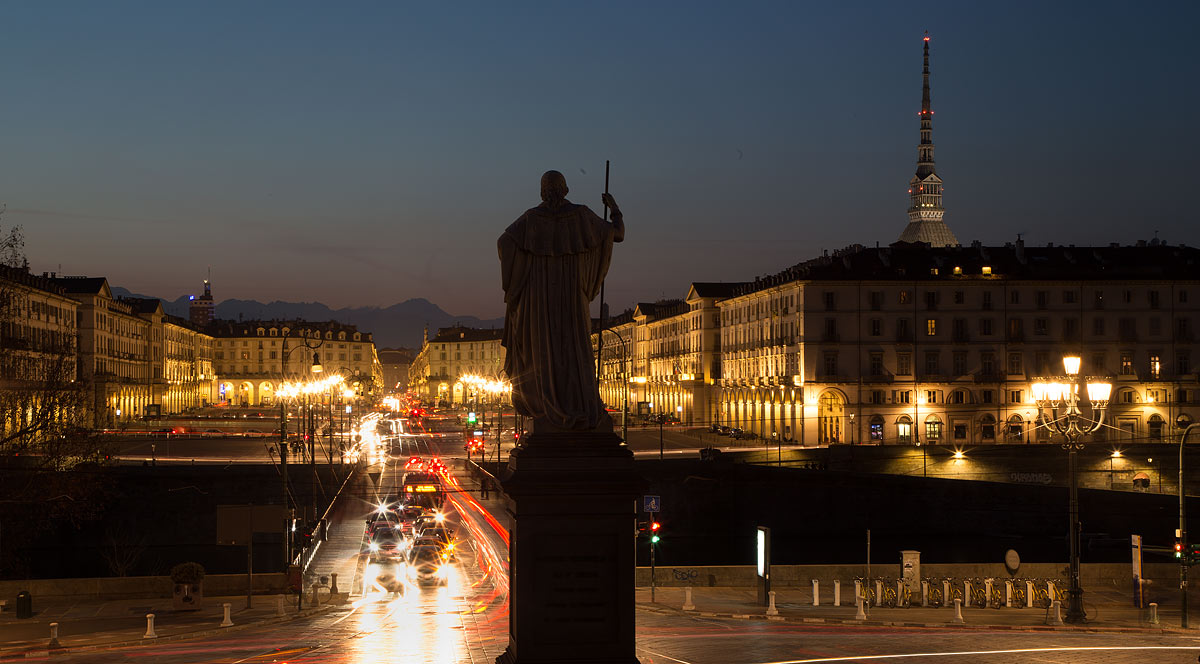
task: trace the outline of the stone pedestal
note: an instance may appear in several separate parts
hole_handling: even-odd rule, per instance
[[[635,653],[634,584],[637,498],[645,483],[634,474],[632,454],[613,433],[533,433],[513,453],[502,483],[513,525],[510,535],[510,606],[509,645],[496,664],[534,664],[572,662],[602,664],[637,664]]]

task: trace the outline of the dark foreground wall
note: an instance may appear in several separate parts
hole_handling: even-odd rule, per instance
[[[111,489],[103,499],[101,518],[75,526],[65,523],[51,523],[34,538],[33,545],[20,553],[32,578],[48,578],[164,575],[178,562],[197,561],[213,574],[246,572],[246,548],[216,545],[216,506],[235,504],[283,504],[283,486],[279,473],[274,465],[233,464],[226,466],[160,465],[156,467],[111,466],[99,471],[111,474]],[[278,532],[256,534],[254,550],[256,572],[279,572],[284,570],[284,536],[282,523]],[[319,515],[337,490],[349,467],[331,469],[319,466],[316,492]],[[301,504],[307,504],[311,484],[306,465],[300,482],[293,465],[292,489]]]
[[[693,460],[639,461],[636,469],[651,483],[647,493],[661,495],[663,531],[656,562],[661,565],[711,565],[748,564],[754,561],[754,531],[757,524],[772,528],[774,562],[780,564],[854,564],[866,559],[866,530],[871,530],[871,559],[875,564],[894,564],[902,548],[922,551],[922,560],[934,563],[1000,563],[1007,549],[1015,549],[1026,562],[1066,563],[1067,555],[1068,494],[1066,488],[816,470],[806,470]],[[1084,562],[1129,562],[1131,533],[1143,534],[1146,544],[1168,546],[1174,542],[1178,504],[1173,496],[1099,490],[1080,490]],[[647,542],[638,541],[638,565],[649,564]],[[1199,515],[1200,502],[1191,500],[1188,511]],[[1147,556],[1147,562],[1169,560]]]

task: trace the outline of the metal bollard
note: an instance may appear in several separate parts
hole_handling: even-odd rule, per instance
[[[147,624],[147,630],[143,637],[145,639],[157,638],[157,635],[154,629],[154,624],[155,614],[146,614]]]
[[[819,588],[819,580],[815,579],[811,580],[812,586],[813,595],[812,606],[819,606],[819,597],[820,593]]]
[[[1033,608],[1034,604],[1034,585],[1032,581],[1026,580],[1026,608]]]
[[[834,583],[834,607],[841,607],[840,598],[840,580],[834,580],[833,585]]]
[[[1150,613],[1149,622],[1151,624],[1159,624],[1158,609],[1158,603],[1150,603],[1149,606]]]
[[[971,583],[968,579],[964,581],[963,601],[963,605],[968,608],[971,606]]]
[[[1051,613],[1047,624],[1052,625],[1059,626],[1064,624],[1061,615],[1061,603],[1058,599],[1051,602]]]
[[[878,607],[882,606],[882,582],[880,579],[876,579],[875,584],[875,606]]]
[[[684,602],[681,610],[690,611],[695,610],[695,606],[692,599],[692,587],[685,587],[685,593]]]
[[[962,613],[962,600],[958,598],[954,598],[954,616],[952,620],[952,624],[965,624]]]
[[[928,607],[928,595],[929,585],[928,581],[921,581],[921,607]]]
[[[62,647],[58,639],[58,629],[59,623],[53,621],[50,625],[50,634],[48,646],[50,648],[60,648]]]
[[[766,615],[771,616],[778,615],[778,611],[776,607],[775,599],[776,591],[768,591],[769,601],[769,605],[766,611]]]
[[[330,578],[331,578],[330,587],[330,591],[331,595],[338,594],[337,579],[337,573],[331,573]]]
[[[281,616],[285,615],[285,598],[282,594],[276,597],[276,615]]]
[[[1013,580],[1005,580],[1005,608],[1012,608],[1013,604],[1014,588]]]
[[[223,620],[219,626],[222,627],[226,627],[233,626],[234,623],[231,620],[231,603],[223,603]]]

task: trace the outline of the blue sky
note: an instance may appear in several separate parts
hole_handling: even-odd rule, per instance
[[[216,297],[323,301],[334,306],[382,305],[425,296],[453,313],[495,316],[502,312],[494,239],[536,198],[539,174],[553,167],[567,174],[573,200],[598,208],[605,159],[612,159],[612,190],[627,214],[628,241],[617,247],[607,290],[613,307],[684,293],[689,281],[751,279],[848,243],[892,243],[904,227],[907,182],[916,164],[922,31],[931,32],[934,129],[939,174],[946,181],[946,220],[962,242],[1004,243],[1022,232],[1029,243],[1106,244],[1159,236],[1173,243],[1198,244],[1196,202],[1200,60],[1192,32],[1200,14],[1197,3],[757,3],[45,2],[0,4],[5,39],[0,41],[0,198],[8,207],[0,225],[24,225],[32,269],[108,277],[115,284],[169,299],[195,290],[211,265]]]

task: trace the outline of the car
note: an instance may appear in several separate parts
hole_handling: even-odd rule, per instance
[[[377,529],[381,527],[393,528],[397,526],[397,521],[391,513],[383,512],[378,512],[370,518],[366,519],[366,533],[368,538],[372,537]]]
[[[417,583],[434,583],[438,585],[446,585],[448,580],[449,566],[438,546],[424,544],[411,547],[408,559],[408,567],[410,578]]]
[[[444,550],[450,557],[450,559],[456,559],[457,555],[457,538],[452,535],[449,530],[441,526],[431,526],[423,529],[417,536],[418,541],[431,540],[438,542],[442,545]]]
[[[390,526],[377,526],[374,530],[368,545],[369,555],[369,561],[373,563],[382,560],[401,560],[406,547],[404,539],[398,530]]]

